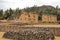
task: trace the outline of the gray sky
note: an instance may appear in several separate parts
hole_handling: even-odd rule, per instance
[[[19,7],[20,9],[28,7],[31,7],[35,5],[39,6],[44,5],[48,5],[57,6],[57,4],[60,8],[60,0],[0,0],[0,9],[4,9],[5,10],[10,8],[15,9]]]

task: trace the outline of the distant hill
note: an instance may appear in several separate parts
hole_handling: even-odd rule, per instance
[[[55,7],[48,5],[44,5],[39,7],[41,9],[47,9],[45,8],[51,9],[55,9]]]
[[[56,12],[56,10],[55,12],[56,8],[52,6],[46,5],[42,5],[44,6],[38,6],[40,7],[34,6],[29,8],[29,7],[22,10],[26,10],[24,11],[29,12],[33,11],[34,13],[34,11],[38,13],[39,14],[44,13],[42,12],[47,13],[48,13],[52,14]]]

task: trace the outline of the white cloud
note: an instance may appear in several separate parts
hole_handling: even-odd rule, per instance
[[[0,0],[0,9],[4,9],[13,8],[14,9],[18,7],[21,8],[30,7],[34,5],[39,5],[37,6],[46,5],[53,5],[54,6],[59,5],[60,7],[60,0]]]
[[[37,1],[37,5],[55,5],[55,7],[57,3],[57,6],[60,2],[60,0],[35,0]]]

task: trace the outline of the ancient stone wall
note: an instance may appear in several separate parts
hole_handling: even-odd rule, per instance
[[[43,30],[37,29],[33,30],[29,29],[31,30],[27,29],[29,30],[25,29],[23,30],[18,31],[20,32],[14,32],[10,31],[5,33],[3,36],[5,38],[7,38],[15,40],[54,40],[55,37],[53,33],[48,30]]]
[[[37,29],[42,30],[51,30],[49,31],[53,32],[54,35],[59,36],[60,36],[60,28],[55,27],[57,28],[53,27],[32,27],[34,26],[30,27],[18,26],[14,25],[14,26],[9,25],[11,26],[7,26],[3,25],[4,26],[0,25],[0,31],[5,31],[5,32],[9,31],[13,31],[18,32],[18,31],[27,29],[28,31],[28,29],[33,31],[33,30]]]

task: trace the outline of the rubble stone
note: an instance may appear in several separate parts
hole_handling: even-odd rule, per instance
[[[42,30],[44,31],[40,30],[34,30],[36,31],[28,30],[22,30],[24,31],[14,32],[6,32],[3,36],[3,37],[8,38],[15,40],[54,40],[54,34],[48,30]]]

